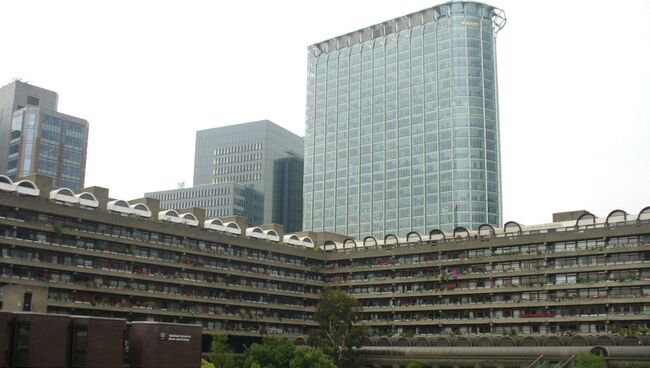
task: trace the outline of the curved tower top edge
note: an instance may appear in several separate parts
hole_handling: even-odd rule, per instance
[[[501,9],[485,3],[472,1],[450,1],[433,7],[399,17],[326,40],[308,46],[308,50],[315,56],[325,53],[365,42],[377,38],[382,37],[431,22],[436,21],[442,17],[450,16],[455,13],[454,5],[461,5],[464,11],[468,5],[476,5],[487,8],[491,13],[493,27],[493,31],[496,33],[502,29],[506,23],[505,11]]]

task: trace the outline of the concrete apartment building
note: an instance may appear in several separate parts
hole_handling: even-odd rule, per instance
[[[304,333],[305,327],[316,325],[310,318],[323,284],[319,271],[322,265],[321,254],[303,246],[314,243],[304,236],[284,238],[281,227],[250,227],[240,218],[207,219],[204,210],[195,208],[181,210],[161,209],[158,200],[148,198],[132,201],[111,199],[107,189],[94,187],[75,193],[67,189],[51,190],[45,176],[15,183],[0,175],[0,260],[3,309],[15,310],[22,308],[27,300],[34,312],[110,315],[130,320],[201,324],[205,330],[226,330],[233,334],[258,336],[262,333],[280,333],[298,336]],[[26,225],[15,232],[7,224],[18,221]],[[45,267],[33,267],[39,258]],[[33,247],[14,246],[29,244]]]
[[[440,336],[554,336],[577,333],[584,336],[647,331],[650,320],[650,206],[633,215],[617,209],[603,219],[586,212],[565,215],[553,223],[526,227],[510,221],[501,229],[485,224],[474,232],[460,227],[451,233],[435,230],[422,234],[413,232],[404,238],[393,237],[356,239],[329,233],[287,233],[269,224],[251,228],[240,218],[207,218],[201,209],[161,209],[157,200],[147,198],[130,201],[111,199],[106,189],[93,187],[77,193],[65,189],[50,190],[45,179],[15,182],[0,176],[0,284],[3,295],[3,309],[15,310],[28,301],[35,312],[78,314],[203,325],[204,331],[226,330],[229,334],[253,337],[275,332],[301,340],[315,323],[311,317],[323,287],[339,287],[358,299],[363,307],[363,322],[372,327],[375,337],[368,344],[394,344],[393,339],[381,340],[381,336],[409,337],[400,343],[415,343],[420,337],[429,343]]]
[[[498,227],[501,223],[500,153],[496,58],[496,35],[505,23],[504,12],[490,5],[474,2],[451,2],[400,17],[309,46],[305,149],[304,214],[303,229],[334,232],[361,238],[371,235],[382,237],[386,234],[404,235],[413,230],[423,233],[433,228],[451,231],[458,226],[474,229],[485,223]]]
[[[55,186],[78,190],[84,186],[86,158],[89,125],[86,120],[58,112],[58,93],[19,81],[15,81],[0,88],[0,172],[5,173],[13,179],[37,173],[53,177]]]

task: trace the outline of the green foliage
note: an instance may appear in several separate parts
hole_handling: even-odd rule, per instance
[[[639,334],[639,326],[635,325],[630,325],[620,329],[619,332],[621,335],[628,336],[635,336]]]
[[[216,333],[212,335],[211,350],[211,358],[214,368],[236,368],[236,366],[233,354],[227,340],[227,335],[222,333]]]
[[[603,357],[598,355],[595,355],[587,353],[581,353],[576,356],[575,364],[575,368],[605,368],[605,361]]]
[[[313,264],[309,266],[311,272],[319,272],[321,268],[318,264]]]
[[[415,336],[415,331],[411,330],[408,330],[401,333],[400,336],[408,338],[411,338]]]
[[[427,368],[427,367],[424,363],[417,361],[413,361],[406,365],[406,368]]]
[[[243,366],[245,368],[254,368],[256,363],[261,368],[285,368],[289,367],[291,359],[294,357],[295,345],[287,340],[282,339],[275,337],[265,337],[262,344],[253,343],[248,349],[245,354]]]
[[[215,368],[213,364],[209,362],[204,359],[201,359],[201,368]]]
[[[53,224],[52,225],[53,230],[57,235],[61,235],[63,230],[63,225],[57,223],[55,223]]]
[[[252,344],[246,351],[242,367],[245,368],[337,368],[329,357],[320,350],[316,349],[297,348],[293,342],[275,337],[266,337],[261,344]]]
[[[336,368],[332,360],[319,349],[313,349],[297,348],[294,353],[294,357],[290,362],[290,368]]]
[[[355,368],[362,365],[354,349],[361,346],[362,341],[369,333],[367,326],[357,326],[361,309],[357,300],[351,297],[343,291],[337,290],[326,290],[323,294],[319,303],[315,310],[314,318],[321,328],[311,331],[309,339],[310,344],[319,348],[332,359],[335,365],[341,368]]]

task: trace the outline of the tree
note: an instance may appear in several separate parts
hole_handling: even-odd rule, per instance
[[[318,349],[297,348],[294,343],[286,340],[275,337],[266,337],[261,344],[256,343],[251,345],[246,351],[243,363],[243,368],[337,368],[328,356]]]
[[[289,367],[292,368],[336,368],[332,360],[319,349],[313,349],[297,348],[294,353],[293,359],[291,359]]]
[[[357,300],[351,297],[343,291],[338,289],[330,290],[324,292],[315,310],[314,317],[321,328],[310,331],[309,343],[320,349],[331,358],[335,365],[341,368],[353,368],[362,366],[354,349],[360,347],[363,340],[368,334],[368,327],[355,325],[359,320],[361,309]]]
[[[204,359],[201,359],[201,367],[199,368],[215,368],[213,364],[209,362]]]
[[[417,361],[413,361],[406,365],[406,368],[427,368],[427,367],[424,363]]]
[[[246,350],[243,367],[246,368],[253,368],[255,364],[258,364],[260,368],[286,368],[290,366],[290,361],[294,356],[294,352],[296,348],[293,343],[286,340],[275,337],[265,337],[262,344],[254,343]]]
[[[605,361],[603,357],[599,355],[597,355],[586,353],[581,353],[576,356],[576,360],[575,368],[605,368]]]
[[[212,335],[211,348],[211,354],[210,354],[212,362],[215,368],[236,368],[234,356],[230,347],[227,340],[227,335],[222,333],[216,333]]]

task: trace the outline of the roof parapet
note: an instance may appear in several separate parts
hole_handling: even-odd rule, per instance
[[[491,5],[479,2],[467,1],[453,1],[441,4],[370,26],[339,36],[310,45],[308,48],[314,57],[318,56],[322,53],[326,53],[385,36],[428,23],[453,14],[457,11],[456,6],[462,6],[463,14],[470,6],[478,6],[488,10],[490,16],[492,21],[493,30],[495,33],[502,29],[506,23],[506,19],[504,11]],[[489,14],[477,14],[477,16],[486,16]]]

